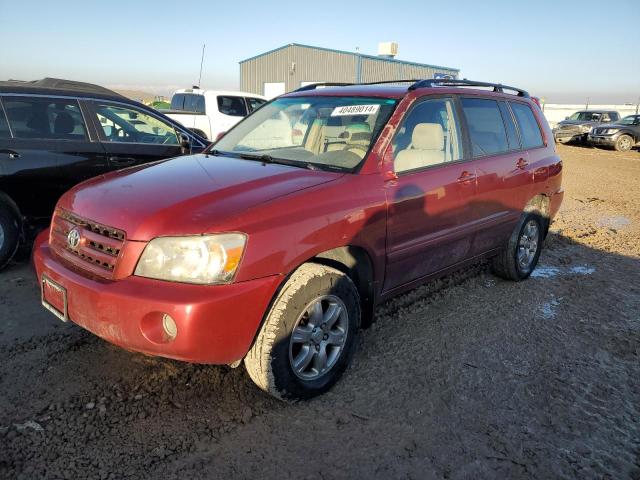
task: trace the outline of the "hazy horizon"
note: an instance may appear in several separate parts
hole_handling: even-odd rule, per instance
[[[15,3],[9,0],[0,0],[0,18],[7,19],[0,33],[0,42],[11,47],[0,50],[0,79],[32,80],[49,76],[97,83],[112,88],[141,91],[168,96],[176,89],[197,84],[202,44],[207,44],[201,84],[202,88],[239,89],[239,61],[290,43],[298,43],[376,55],[378,41],[397,41],[400,45],[398,59],[460,68],[460,77],[511,84],[525,89],[551,103],[585,104],[588,96],[590,104],[637,104],[640,100],[640,62],[627,52],[640,42],[640,1],[620,0],[613,9],[591,0],[562,2],[538,1],[514,10],[513,2],[493,1],[479,5],[469,1],[459,1],[454,4],[395,2],[392,9],[382,0],[372,0],[366,9],[337,2],[325,3],[321,11],[308,4],[281,1],[278,5],[253,2],[243,4],[241,12],[233,5],[200,5],[193,20],[167,1],[123,3],[121,8],[104,9],[99,5],[72,0],[62,4],[46,2]]]

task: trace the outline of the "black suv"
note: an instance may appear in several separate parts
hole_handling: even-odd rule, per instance
[[[636,114],[627,116],[616,122],[602,125],[596,128],[593,128],[588,138],[590,144],[597,146],[603,146],[612,147],[618,151],[627,151],[640,142],[640,115]]]
[[[85,83],[47,78],[33,82],[11,81],[0,81],[0,268],[4,267],[15,253],[21,241],[31,237],[31,231],[48,221],[59,197],[69,188],[82,181],[109,171],[188,153],[201,151],[208,145],[207,141],[159,112],[102,87]]]
[[[615,122],[620,119],[619,113],[615,111],[589,110],[576,112],[557,124],[553,131],[554,138],[557,143],[567,143],[572,141],[587,142],[587,137],[592,128],[603,123]]]

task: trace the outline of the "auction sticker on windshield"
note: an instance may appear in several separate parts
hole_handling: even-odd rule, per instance
[[[331,114],[331,117],[339,116],[356,115],[369,115],[377,113],[379,108],[379,104],[374,104],[370,105],[357,105],[341,106],[335,107]]]

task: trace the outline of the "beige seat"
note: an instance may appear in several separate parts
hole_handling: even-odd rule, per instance
[[[441,125],[437,123],[420,123],[415,126],[411,136],[412,141],[408,148],[397,153],[394,164],[395,171],[399,172],[421,168],[428,166],[443,163],[445,160],[444,145],[444,133]]]

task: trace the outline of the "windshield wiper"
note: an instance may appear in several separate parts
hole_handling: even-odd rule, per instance
[[[266,154],[255,154],[245,153],[242,153],[238,154],[239,159],[240,158],[250,160],[256,160],[260,161],[264,163],[276,163],[274,158],[270,155]]]

